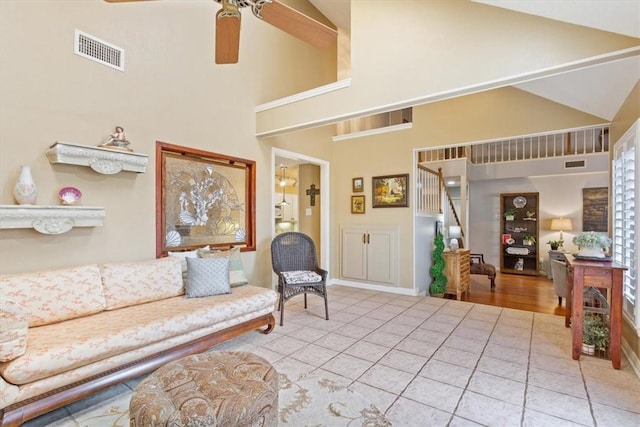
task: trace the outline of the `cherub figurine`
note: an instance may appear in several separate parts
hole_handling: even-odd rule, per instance
[[[123,127],[117,125],[113,134],[111,134],[107,140],[99,145],[99,147],[112,148],[125,150],[130,151],[134,151],[129,147],[130,143],[126,138],[126,136]]]

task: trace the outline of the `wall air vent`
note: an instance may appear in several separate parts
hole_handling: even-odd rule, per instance
[[[574,161],[566,161],[565,164],[565,169],[572,168],[583,168],[587,165],[586,164],[585,160],[576,160]]]
[[[107,42],[101,40],[93,36],[76,29],[74,41],[74,53],[88,59],[124,72],[124,58],[125,54],[124,50]]]

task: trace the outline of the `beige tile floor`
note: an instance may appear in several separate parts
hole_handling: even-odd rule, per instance
[[[301,296],[288,302],[285,311],[285,324],[269,335],[252,333],[222,345],[219,349],[252,351],[269,360],[279,371],[292,375],[303,372],[323,373],[374,403],[394,426],[640,426],[640,381],[623,356],[622,370],[614,370],[609,361],[583,356],[578,362],[570,358],[570,330],[564,327],[564,318],[555,316],[427,297],[413,297],[332,285],[329,289],[330,321],[324,320],[324,307],[321,298],[309,296],[309,310],[303,310]],[[97,399],[114,399],[127,394],[137,382],[133,381],[84,401],[80,401],[28,423],[29,427],[47,425],[79,425],[76,416]],[[326,424],[328,420],[308,420],[311,425]]]

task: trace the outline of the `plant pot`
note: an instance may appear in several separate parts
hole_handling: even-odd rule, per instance
[[[555,245],[551,245],[551,250],[558,250],[559,246]]]
[[[508,221],[512,221],[516,218],[515,217],[514,215],[507,215],[509,216],[505,216],[505,220]]]
[[[430,294],[431,297],[440,298],[444,298],[445,293],[441,293],[437,294]]]
[[[594,355],[595,353],[595,345],[593,345],[582,343],[582,353],[588,355]]]
[[[583,257],[598,258],[603,258],[606,256],[605,255],[602,248],[600,247],[594,247],[588,246],[590,247],[580,247],[578,254],[579,255]]]

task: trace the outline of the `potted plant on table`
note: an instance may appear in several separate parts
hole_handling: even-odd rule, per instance
[[[609,344],[609,329],[606,321],[603,315],[595,314],[586,314],[583,319],[583,346],[582,353],[589,355],[593,355],[596,351],[603,352],[607,351]]]
[[[580,234],[572,239],[573,244],[579,247],[578,256],[590,258],[605,258],[605,250],[608,249],[612,242],[610,238],[605,234],[588,231]]]
[[[438,233],[434,240],[434,244],[435,248],[432,252],[432,265],[430,269],[430,274],[433,279],[432,283],[430,284],[429,291],[431,296],[443,296],[446,290],[447,279],[444,273],[445,265],[445,260],[442,254],[445,247],[444,241],[442,233]]]
[[[558,250],[558,249],[560,245],[560,241],[554,240],[550,241],[548,241],[547,244],[549,244],[551,248],[551,250]]]

